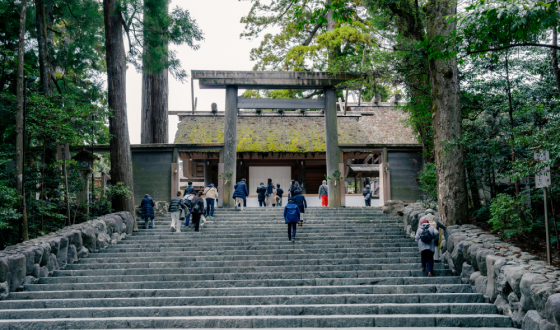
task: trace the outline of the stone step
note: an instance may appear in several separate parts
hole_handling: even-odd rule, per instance
[[[397,232],[401,233],[405,231],[401,226],[393,225],[377,225],[359,226],[341,226],[334,229],[330,226],[323,226],[319,228],[315,225],[312,227],[312,231],[308,230],[307,223],[305,223],[305,226],[299,228],[306,231],[304,232],[311,235],[316,235],[325,233],[350,234],[358,232],[369,233],[373,234],[378,233]],[[232,228],[227,226],[217,227],[215,222],[209,222],[205,232],[210,232],[218,234],[224,233],[242,235],[257,233],[270,234],[286,232],[286,227],[280,224],[264,227],[259,227],[249,226],[246,228]],[[170,231],[164,226],[160,226],[160,228],[151,229],[140,229],[137,235],[150,235],[166,233]],[[266,228],[266,232],[262,231]]]
[[[371,271],[368,270],[364,271],[328,271],[308,272],[246,273],[230,273],[218,274],[214,273],[200,274],[192,274],[185,276],[189,281],[222,280],[270,280],[275,279],[279,280],[292,281],[292,285],[309,285],[307,283],[312,283],[317,278],[329,278],[333,277],[340,278],[391,277],[427,277],[427,274],[421,270],[377,270]],[[120,289],[148,289],[171,288],[186,288],[192,285],[184,281],[180,281],[125,282],[109,283],[101,282],[105,288]],[[26,285],[25,289],[31,291],[81,290],[92,290],[98,287],[100,283],[63,283],[61,284],[48,284]],[[448,276],[452,275],[451,271],[446,269],[442,270],[434,269],[434,276]]]
[[[201,243],[214,246],[226,244],[265,245],[271,245],[281,243],[287,243],[287,233],[276,237],[262,238],[256,236],[252,238],[231,238],[209,239],[204,236],[204,232],[195,233],[178,233],[168,238],[161,236],[150,236],[139,239],[124,239],[121,244],[137,244],[142,243],[146,244],[163,243]],[[296,235],[296,240],[300,245],[319,244],[326,244],[336,242],[340,244],[349,243],[367,242],[374,243],[386,243],[390,244],[401,243],[407,243],[411,245],[415,242],[402,236],[395,236],[387,235],[383,237],[379,236],[372,237],[367,235],[361,236],[358,235],[350,237],[331,236],[315,237],[303,237],[300,235]]]
[[[183,242],[157,243],[157,241],[148,243],[136,241],[135,242],[123,240],[119,242],[118,248],[153,248],[164,249],[168,247],[176,247],[197,248],[202,253],[210,251],[240,250],[270,251],[300,251],[309,249],[314,250],[322,250],[327,251],[357,249],[393,247],[417,247],[417,243],[411,240],[400,243],[381,243],[377,242],[371,243],[371,240],[352,240],[348,239],[342,243],[338,243],[330,241],[326,242],[311,242],[307,241],[304,245],[298,244],[302,242],[291,243],[286,241],[274,243],[276,245],[264,245],[250,244],[243,242],[236,241],[215,245],[207,241],[201,242],[207,244],[199,244],[194,241],[187,243]]]
[[[89,318],[42,319],[0,320],[0,329],[7,329],[15,326],[28,329],[31,322],[36,329],[81,329],[85,328],[94,329],[121,328],[214,328],[218,327],[237,328],[241,327],[250,328],[266,328],[279,327],[283,328],[318,327],[336,327],[340,326],[351,327],[389,327],[418,326],[429,327],[450,326],[461,327],[465,326],[476,327],[512,327],[512,322],[510,318],[502,315],[456,314],[438,314],[434,315],[416,314],[393,314],[377,315],[328,315],[268,316],[211,316],[141,317]]]
[[[169,228],[167,232],[140,233],[130,237],[126,241],[164,239],[190,238],[201,239],[215,239],[216,241],[236,239],[234,240],[251,241],[255,238],[262,240],[284,240],[287,233],[287,227],[281,231],[269,232],[264,232],[259,235],[258,232],[250,232],[246,234],[238,233],[234,233],[214,232],[210,230],[203,230],[202,233],[195,233],[194,230],[183,230],[184,226],[181,233],[172,232]],[[404,231],[400,230],[389,231],[355,232],[338,232],[334,233],[326,231],[324,232],[311,233],[307,232],[306,228],[298,230],[297,236],[300,240],[319,239],[356,238],[389,239],[397,239],[408,240],[405,235]]]
[[[99,289],[100,285],[96,284],[98,289],[83,290],[31,291],[16,292],[10,293],[9,300],[18,300],[22,301],[48,299],[90,299],[95,298],[110,299],[117,298],[188,297],[192,299],[216,298],[215,304],[224,303],[219,297],[226,297],[230,299],[237,297],[260,297],[261,301],[266,298],[280,296],[310,296],[350,295],[352,299],[346,300],[350,303],[420,303],[425,302],[454,303],[485,302],[481,294],[461,291],[470,291],[467,285],[448,284],[437,285],[431,284],[421,285],[417,284],[407,285],[404,289],[398,285],[394,286],[366,285],[330,286],[297,285],[287,286],[253,287],[211,287],[142,289],[109,289],[101,285],[103,289]],[[409,290],[413,293],[399,293],[404,290]],[[411,280],[406,283],[413,283]]]
[[[183,268],[183,273],[176,274],[161,273],[157,275],[142,275],[138,274],[130,275],[95,275],[91,274],[79,276],[74,271],[70,271],[71,276],[59,276],[57,272],[54,277],[40,278],[38,283],[43,284],[68,283],[89,283],[109,281],[139,282],[140,281],[186,281],[191,279],[188,277],[196,274],[215,274],[232,273],[239,274],[275,272],[287,273],[306,272],[332,272],[380,270],[388,271],[389,270],[418,270],[418,264],[414,264],[364,265],[354,264],[356,265],[314,266],[309,265],[301,266],[242,267],[234,268],[217,267]],[[442,265],[435,265],[435,270],[446,270]]]
[[[335,252],[325,253],[325,251],[319,251],[319,253],[303,253],[300,250],[300,254],[293,253],[287,254],[281,253],[277,253],[265,255],[262,254],[252,255],[247,254],[243,255],[236,254],[235,251],[224,251],[224,253],[218,255],[194,256],[190,257],[192,261],[223,261],[246,260],[278,260],[311,259],[322,259],[329,258],[334,260],[349,258],[372,258],[379,257],[379,253],[414,253],[418,251],[417,248],[412,247],[410,248],[392,248],[396,251],[390,251],[384,252],[380,251],[368,253],[339,253]],[[108,258],[129,257],[159,257],[163,255],[168,256],[189,256],[192,252],[192,250],[185,249],[181,251],[162,251],[154,252],[150,251],[144,252],[120,252],[91,254],[88,259]]]
[[[305,253],[306,254],[321,254],[325,253],[336,254],[357,254],[365,255],[378,252],[415,252],[419,250],[415,245],[410,247],[394,247],[372,248],[334,249],[330,249],[326,250],[322,249],[289,250],[285,250],[280,254],[275,250],[223,250],[197,251],[198,257],[211,256],[230,255],[235,256],[248,255],[252,256],[263,255],[287,256]],[[192,251],[192,248],[180,246],[176,247],[164,247],[160,248],[156,247],[132,248],[125,248],[121,245],[112,246],[95,254],[91,254],[90,257],[106,254],[111,254],[136,253],[147,252],[154,253],[163,252],[167,253],[176,252]]]
[[[239,267],[243,266],[247,267],[256,266],[269,266],[312,265],[326,265],[349,264],[362,264],[395,263],[400,263],[400,258],[414,258],[413,260],[418,260],[418,253],[410,252],[381,252],[377,254],[377,258],[349,258],[331,259],[333,258],[321,259],[307,258],[301,259],[279,260],[269,260],[265,259],[249,260],[217,261],[197,261],[196,257],[182,256],[170,256],[163,254],[157,258],[158,262],[183,262],[183,266],[188,267]],[[80,260],[79,265],[94,263],[107,263],[118,264],[148,262],[153,262],[154,257],[135,257],[124,255],[113,258],[108,257],[94,258],[87,258]],[[404,262],[411,262],[408,259]]]
[[[267,305],[262,306],[246,305],[194,306],[167,306],[163,307],[155,306],[75,308],[77,307],[30,309],[20,310],[16,309],[0,310],[0,319],[28,319],[31,313],[36,319],[69,318],[80,318],[149,317],[188,317],[193,316],[197,317],[220,316],[283,316],[316,315],[328,316],[337,315],[369,315],[400,314],[435,314],[439,315],[452,314],[460,315],[469,314],[477,314],[481,316],[488,314],[494,314],[498,311],[494,304],[434,304],[426,303],[424,304],[321,304]]]

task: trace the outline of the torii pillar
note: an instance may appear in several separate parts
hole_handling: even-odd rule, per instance
[[[327,175],[333,179],[328,181],[328,207],[333,208],[341,208],[341,190],[339,185],[344,184],[344,180],[337,181],[333,175],[339,168],[340,159],[339,154],[337,120],[336,97],[336,92],[333,86],[324,88],[325,104],[325,130],[326,152],[326,159]],[[345,173],[340,173],[341,178]]]
[[[231,173],[231,178],[226,186],[226,184],[222,187],[223,199],[223,208],[231,208],[235,206],[235,202],[232,196],[233,196],[234,186],[237,181],[236,175],[237,153],[237,132],[238,110],[237,100],[238,90],[237,86],[228,85],[226,89],[225,116],[224,125],[224,144],[222,161],[224,165],[224,174]]]

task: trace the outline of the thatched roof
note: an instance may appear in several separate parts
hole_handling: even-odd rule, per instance
[[[325,152],[324,117],[320,116],[238,116],[238,152]],[[339,144],[414,144],[418,143],[411,130],[406,128],[403,123],[398,122],[399,116],[389,113],[380,112],[377,119],[373,116],[338,116],[338,128]],[[224,120],[223,112],[215,116],[184,116],[178,127],[174,143],[224,143]]]

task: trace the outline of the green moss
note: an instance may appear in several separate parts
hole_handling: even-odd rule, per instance
[[[239,119],[237,136],[238,140],[238,152],[254,152],[258,153],[269,152],[295,152],[299,153],[312,152],[325,152],[326,146],[324,131],[324,118],[298,117],[294,118],[278,117],[252,117]],[[179,125],[175,141],[177,143],[224,143],[224,121],[223,117],[196,117],[184,120]],[[367,136],[355,118],[339,118],[339,143],[368,143]]]

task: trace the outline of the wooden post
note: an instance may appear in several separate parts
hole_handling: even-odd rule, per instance
[[[224,119],[224,148],[223,157],[224,173],[232,174],[230,179],[227,185],[224,184],[222,191],[224,208],[233,208],[235,204],[233,197],[233,187],[236,183],[237,149],[237,98],[238,90],[237,86],[226,86],[225,118]]]
[[[341,200],[339,184],[332,175],[339,169],[339,157],[338,134],[337,124],[336,93],[333,87],[324,88],[325,102],[325,129],[326,151],[326,159],[327,175],[333,179],[328,182],[328,189],[329,193],[328,200],[328,207],[333,208],[340,208],[341,204]]]
[[[173,151],[172,161],[171,168],[171,198],[175,197],[177,192],[179,189],[179,181],[178,176],[179,178],[178,167],[178,152],[177,148],[174,148]]]
[[[340,187],[339,187],[341,203],[341,207],[346,207],[345,196],[345,181],[343,178],[340,182]],[[339,163],[339,170],[342,174],[340,175],[344,175],[345,171],[345,164],[343,163]]]
[[[223,207],[224,195],[224,180],[220,178],[218,180],[218,202],[217,207]],[[218,165],[218,173],[220,177],[224,172],[224,163],[220,162]]]
[[[298,181],[302,189],[302,193],[305,194],[307,193],[306,188],[307,188],[306,181],[306,175],[305,164],[303,160],[297,160],[298,176]]]

